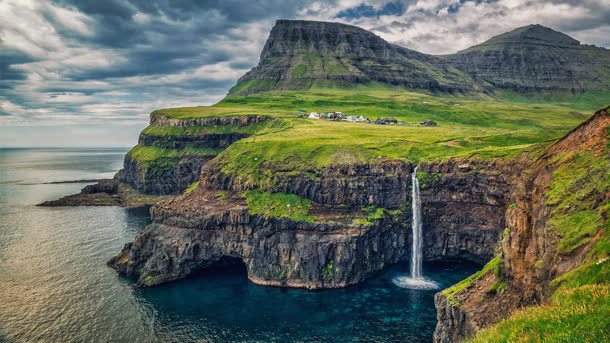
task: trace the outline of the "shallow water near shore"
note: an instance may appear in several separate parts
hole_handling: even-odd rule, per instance
[[[125,149],[0,149],[0,342],[182,342],[191,341],[214,342],[328,342],[384,342],[389,341],[430,342],[437,321],[432,297],[437,290],[417,290],[397,287],[393,282],[396,277],[408,275],[408,264],[392,266],[360,285],[339,290],[311,291],[258,286],[248,282],[243,266],[237,266],[203,273],[194,277],[158,287],[142,289],[134,288],[130,281],[120,277],[104,264],[150,222],[147,209],[125,209],[114,207],[77,207],[55,208],[35,207],[37,203],[77,192],[87,183],[42,184],[46,182],[107,178],[120,168]],[[444,288],[460,280],[478,268],[473,263],[424,263],[424,275]]]

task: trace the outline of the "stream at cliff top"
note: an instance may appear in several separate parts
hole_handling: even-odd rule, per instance
[[[243,267],[238,267],[212,272],[155,288],[139,289],[107,267],[104,263],[149,222],[148,210],[102,207],[42,208],[33,204],[78,192],[86,184],[40,184],[44,182],[111,177],[121,166],[125,149],[0,149],[0,342],[253,342],[386,342],[391,341],[430,342],[436,322],[436,313],[433,303],[434,290],[415,290],[396,287],[391,280],[409,270],[408,264],[392,266],[361,285],[338,290],[310,291],[257,286],[248,282]],[[476,265],[460,261],[456,263],[423,263],[425,274],[442,288],[462,279],[476,270]]]

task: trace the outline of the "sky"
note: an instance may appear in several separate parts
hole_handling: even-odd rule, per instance
[[[610,48],[610,0],[396,0],[392,1],[360,0],[313,1],[259,0],[174,0],[58,0],[54,1],[0,0],[0,147],[49,146],[127,147],[136,144],[138,133],[146,126],[149,112],[157,108],[209,105],[221,100],[237,79],[256,64],[269,31],[277,19],[301,19],[343,22],[370,30],[390,42],[429,54],[453,53],[520,26],[537,23],[561,31],[587,44]]]

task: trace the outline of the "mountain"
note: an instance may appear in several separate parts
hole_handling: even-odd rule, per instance
[[[592,90],[610,90],[610,50],[589,45],[584,45],[569,36],[540,25],[529,25],[494,37],[485,42],[451,55],[443,56],[444,59],[471,76],[480,83],[496,88],[513,90],[523,92],[545,90],[559,90],[577,92]]]
[[[494,92],[500,90],[511,90],[522,92],[555,90],[559,91],[582,92],[590,90],[610,90],[610,50],[582,44],[567,35],[539,25],[529,25],[492,38],[485,42],[454,54],[441,56],[428,55],[387,42],[373,33],[357,27],[338,23],[296,20],[278,20],[272,30],[261,54],[259,64],[241,78],[236,85],[229,91],[229,95],[244,95],[271,90],[285,90],[304,89],[314,86],[347,86],[372,82],[401,86],[409,89],[446,92]]]
[[[476,91],[481,89],[469,76],[453,67],[443,59],[404,48],[387,42],[369,31],[354,26],[337,23],[295,20],[278,20],[272,30],[261,54],[259,64],[239,80],[237,85],[230,90],[229,95],[242,95],[275,89],[304,89],[316,84],[329,85],[347,85],[374,81],[416,89],[450,92]]]

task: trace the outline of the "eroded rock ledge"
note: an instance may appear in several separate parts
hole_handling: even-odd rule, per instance
[[[329,167],[314,177],[296,173],[281,176],[270,191],[296,194],[313,201],[316,221],[302,222],[281,218],[270,218],[250,214],[240,193],[251,187],[223,173],[219,165],[210,162],[204,169],[199,188],[187,195],[155,205],[151,211],[154,223],[141,232],[120,254],[108,263],[119,272],[136,278],[138,285],[149,286],[183,278],[229,258],[241,260],[246,265],[250,280],[258,284],[315,289],[342,287],[360,282],[387,265],[408,260],[410,253],[410,176],[414,166],[401,161],[384,161],[377,164]],[[500,232],[505,228],[502,217],[506,204],[506,185],[501,174],[495,172],[496,164],[461,160],[423,166],[426,182],[422,192],[425,222],[425,259],[464,258],[483,263],[494,254]],[[358,224],[352,218],[360,214],[361,208],[373,205],[392,211],[368,224]],[[347,207],[356,211],[349,216],[340,215]]]
[[[149,286],[183,278],[222,261],[227,258],[240,259],[247,267],[249,279],[256,284],[314,289],[342,287],[360,282],[383,267],[407,259],[406,231],[400,218],[392,217],[383,218],[374,226],[354,225],[343,223],[317,223],[297,222],[282,218],[267,218],[249,214],[246,207],[236,199],[221,200],[206,190],[200,189],[185,197],[161,204],[152,210],[154,223],[138,234],[134,242],[127,245],[120,254],[108,263],[119,272],[137,278],[138,285]]]

